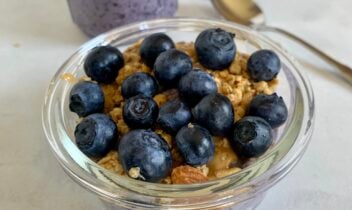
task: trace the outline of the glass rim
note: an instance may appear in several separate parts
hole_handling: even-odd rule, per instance
[[[116,199],[114,192],[123,190],[148,196],[156,196],[176,198],[183,197],[182,193],[194,190],[205,189],[210,189],[215,186],[229,187],[221,189],[232,189],[237,188],[256,180],[268,173],[269,170],[277,170],[285,165],[283,160],[294,161],[297,157],[299,152],[303,152],[305,147],[309,141],[314,121],[314,97],[310,83],[299,69],[299,65],[297,61],[283,49],[277,45],[271,40],[258,32],[245,26],[231,22],[219,20],[212,20],[197,18],[168,18],[153,20],[130,24],[122,27],[117,28],[96,37],[82,45],[59,69],[54,76],[46,93],[42,116],[43,127],[46,137],[60,164],[65,170],[70,175],[80,184],[99,194],[103,195],[112,199]],[[282,54],[290,63],[293,68],[289,71],[294,71],[297,77],[304,99],[303,98],[302,110],[306,112],[306,115],[294,113],[293,118],[286,130],[296,133],[294,142],[282,157],[264,171],[250,179],[246,179],[244,182],[228,183],[223,183],[222,180],[239,180],[240,178],[249,174],[253,168],[258,167],[266,161],[274,156],[284,141],[288,139],[288,132],[284,132],[280,142],[273,147],[270,151],[258,158],[256,162],[236,173],[223,178],[213,180],[203,183],[183,185],[170,185],[145,182],[118,175],[101,167],[87,157],[85,161],[90,164],[96,164],[97,168],[106,174],[117,176],[121,179],[118,188],[109,186],[101,180],[84,170],[76,163],[72,164],[65,156],[65,151],[61,151],[60,140],[53,135],[52,121],[54,94],[61,75],[65,71],[65,66],[69,60],[73,59],[78,52],[86,50],[86,46],[104,43],[104,40],[112,34],[116,34],[126,32],[132,29],[144,30],[151,27],[162,26],[166,24],[178,24],[176,23],[193,24],[206,24],[221,27],[236,28],[242,31],[254,34],[259,39]],[[298,128],[293,124],[298,122],[301,124]],[[138,189],[137,188],[145,188],[142,194]],[[212,193],[211,189],[209,192],[204,192],[197,195]],[[128,185],[134,187],[127,189],[123,187]],[[291,152],[294,148],[298,149],[295,153]],[[290,152],[294,154],[287,156]],[[297,139],[301,139],[300,143]]]

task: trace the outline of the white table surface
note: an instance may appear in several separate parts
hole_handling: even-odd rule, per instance
[[[80,45],[88,39],[71,21],[65,0],[0,0],[0,73],[0,133],[0,209],[9,210],[17,209],[74,210],[83,209],[87,210],[104,208],[96,197],[73,182],[59,166],[50,150],[43,133],[41,125],[41,109],[46,88],[50,79],[63,61]],[[352,88],[331,72],[334,70],[309,54],[296,50],[298,56],[304,58],[303,62],[311,68],[306,71],[311,80],[316,95],[316,125],[312,141],[306,153],[295,169],[283,180],[272,188],[258,209],[263,210],[283,209],[290,210],[335,209],[339,210],[352,209],[352,92]],[[352,65],[351,53],[352,47],[351,14],[352,2],[348,0],[311,0],[316,6],[299,7],[294,10],[290,0],[258,0],[269,13],[268,19],[295,32],[305,36],[315,44],[322,47]],[[185,16],[219,18],[207,0],[181,0],[178,15]],[[281,8],[289,5],[289,12],[273,9],[273,2],[281,2]],[[329,11],[334,11],[340,19],[325,19]],[[310,11],[316,11],[325,15],[316,16]],[[290,49],[297,49],[292,46],[285,46]],[[346,24],[350,29],[343,28]]]

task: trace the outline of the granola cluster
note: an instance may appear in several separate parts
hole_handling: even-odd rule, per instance
[[[247,64],[248,56],[237,52],[236,58],[229,67],[220,71],[213,71],[206,69],[200,65],[197,58],[193,43],[180,42],[176,44],[176,48],[183,51],[191,57],[194,68],[198,68],[206,71],[213,76],[218,87],[218,91],[229,98],[235,110],[235,120],[237,121],[243,117],[252,98],[261,93],[272,94],[275,90],[279,81],[275,79],[269,82],[255,82],[249,78],[247,70]],[[173,169],[171,175],[163,180],[162,183],[169,184],[185,184],[203,182],[211,179],[224,177],[237,172],[241,170],[242,165],[235,152],[233,151],[227,138],[214,137],[215,149],[214,158],[205,165],[196,168],[185,164],[176,146],[172,136],[157,127],[156,132],[166,140],[170,148],[173,160]],[[118,131],[120,136],[126,134],[130,129],[123,120],[122,111],[124,100],[121,94],[121,85],[125,78],[134,73],[139,72],[145,72],[153,75],[152,70],[143,63],[139,54],[139,50],[141,42],[137,42],[129,47],[123,54],[125,62],[125,66],[119,71],[119,75],[114,83],[106,85],[102,85],[105,99],[105,113],[108,113],[118,125]],[[116,151],[112,151],[103,158],[97,163],[107,169],[116,172],[117,174],[124,175],[122,167],[118,159],[118,155]],[[168,90],[153,96],[159,107],[169,100],[179,97],[176,90]]]

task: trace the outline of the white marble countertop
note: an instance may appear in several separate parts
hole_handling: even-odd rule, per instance
[[[50,150],[43,133],[41,125],[41,109],[45,92],[50,79],[63,61],[80,45],[87,39],[71,21],[65,0],[13,0],[0,2],[0,67],[2,74],[0,78],[0,136],[1,141],[0,152],[0,209],[9,210],[21,209],[84,210],[103,209],[102,204],[96,197],[73,182],[59,166]],[[294,51],[310,69],[306,71],[311,80],[316,95],[316,125],[312,141],[306,153],[295,169],[283,180],[272,188],[258,209],[263,210],[283,209],[290,210],[333,209],[344,210],[352,209],[352,151],[352,88],[333,74],[333,69],[312,56],[292,46],[286,46]],[[310,0],[317,6],[299,7],[292,9],[295,5],[288,5],[289,0],[271,1],[267,0],[258,1],[269,12],[268,19],[274,24],[286,27],[290,30],[303,35],[315,44],[334,54],[348,64],[352,64],[351,54],[352,50],[352,25],[350,9],[352,2],[348,0]],[[181,0],[178,15],[185,16],[219,18],[207,0]],[[281,8],[289,6],[291,10],[281,11],[273,9],[273,2],[281,2]],[[337,20],[331,14],[329,19],[325,18],[335,10]],[[314,10],[324,15],[314,15]],[[198,11],[194,12],[194,6]]]

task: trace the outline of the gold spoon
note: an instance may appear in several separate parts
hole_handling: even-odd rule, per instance
[[[340,70],[341,76],[348,82],[352,85],[352,69],[326,54],[326,53],[320,50],[309,43],[300,38],[293,34],[282,29],[266,25],[265,17],[261,9],[251,0],[212,0],[212,2],[215,7],[226,19],[249,26],[255,29],[260,31],[273,32],[279,33],[299,43],[307,48],[324,60],[330,64],[336,67],[336,69]]]

